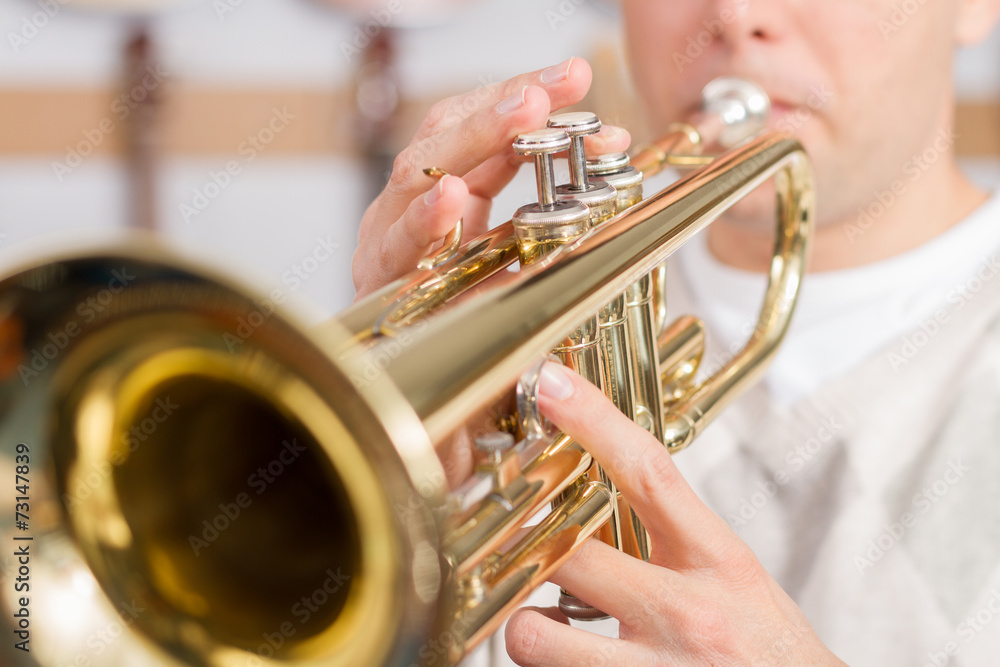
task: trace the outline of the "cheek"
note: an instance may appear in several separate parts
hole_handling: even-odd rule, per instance
[[[701,35],[703,44],[709,44],[711,35],[703,24],[709,3],[690,0],[674,2],[630,0],[623,3],[627,48],[634,83],[639,96],[645,104],[647,113],[654,126],[662,127],[667,123],[681,119],[682,111],[700,99],[700,87],[708,80],[703,73],[711,60],[709,49],[698,43]]]

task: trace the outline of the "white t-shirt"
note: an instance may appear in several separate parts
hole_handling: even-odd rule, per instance
[[[851,269],[810,274],[805,278],[789,332],[764,379],[775,398],[787,405],[855,367],[887,345],[922,326],[932,331],[935,312],[969,300],[982,288],[983,279],[976,274],[982,269],[987,281],[1000,270],[992,252],[1000,247],[1000,195],[994,195],[968,218],[935,239],[908,252],[883,261]],[[675,254],[683,289],[697,306],[694,314],[703,319],[724,353],[745,341],[756,322],[757,309],[763,296],[767,278],[723,265],[708,251],[706,235],[700,234]]]
[[[764,379],[722,415],[692,447],[677,456],[678,466],[704,501],[730,523],[799,606],[829,647],[852,666],[994,665],[1000,652],[1000,277],[1000,196],[993,197],[963,222],[927,244],[894,258],[854,269],[807,275],[790,331]],[[708,346],[703,368],[718,368],[741,346],[754,324],[765,286],[763,277],[725,267],[711,256],[703,239],[695,239],[670,261],[667,305],[674,315],[695,314],[707,322]],[[535,594],[530,604],[554,605],[557,593],[552,586]],[[601,634],[617,636],[615,621],[584,625]],[[495,664],[509,664],[501,638],[492,646]]]
[[[844,271],[808,275],[803,282],[802,297],[787,338],[765,378],[714,423],[694,446],[676,457],[680,469],[705,502],[727,520],[804,612],[828,646],[851,665],[994,665],[1000,652],[1000,274],[1000,197],[994,196],[964,222],[927,244],[892,259]],[[706,320],[712,341],[707,362],[747,336],[764,288],[760,278],[722,266],[710,256],[702,241],[685,247],[672,268],[668,294]]]

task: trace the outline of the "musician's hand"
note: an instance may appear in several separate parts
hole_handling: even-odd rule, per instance
[[[519,611],[507,624],[507,649],[514,661],[523,666],[629,665],[634,666],[672,664],[752,665],[843,665],[821,642],[801,612],[762,567],[754,555],[721,518],[704,505],[680,475],[670,456],[652,436],[621,414],[597,388],[557,364],[547,362],[541,383],[540,408],[553,422],[584,445],[602,465],[632,505],[650,533],[653,561],[646,564],[592,539],[560,569],[552,581],[620,620],[620,639],[608,639],[571,626],[557,609]]]
[[[544,127],[548,113],[580,101],[590,87],[592,72],[586,60],[574,58],[549,68],[532,72],[439,102],[430,109],[409,146],[396,157],[388,185],[368,209],[361,223],[358,248],[353,259],[353,277],[359,298],[413,269],[419,258],[428,255],[463,215],[466,240],[485,232],[492,198],[512,179],[521,163],[510,147],[517,134]],[[624,151],[630,142],[627,131],[605,125],[601,133],[586,138],[588,153]],[[446,176],[437,183],[421,171],[427,167],[438,167],[457,177]]]

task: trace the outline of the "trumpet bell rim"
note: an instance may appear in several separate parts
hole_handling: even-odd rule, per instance
[[[34,417],[50,438],[57,497],[68,499],[94,466],[112,471],[107,480],[73,508],[64,506],[58,532],[72,535],[110,603],[138,599],[147,612],[136,619],[135,628],[174,658],[195,665],[245,665],[248,655],[289,664],[384,664],[430,634],[428,626],[438,615],[440,579],[435,530],[427,501],[442,492],[433,473],[437,460],[424,434],[411,431],[405,404],[392,401],[393,389],[376,376],[358,387],[359,370],[330,358],[330,326],[320,343],[278,312],[262,313],[261,301],[158,249],[130,249],[68,258],[0,280],[1,319],[20,322],[24,336],[14,354],[26,355],[67,321],[77,322],[80,330],[33,390],[43,391],[45,405]],[[236,467],[231,461],[257,429],[289,437],[309,452],[301,459],[323,493],[314,501],[335,507],[311,524],[308,506],[269,539],[236,526],[241,519],[230,518],[232,537],[243,535],[237,547],[221,548],[222,538],[199,554],[190,551],[197,524],[248,502],[275,510],[278,484],[259,497],[249,487],[229,499],[184,486],[185,458],[207,460],[202,486],[236,489],[252,469]],[[166,419],[133,450],[129,437],[173,391],[195,409],[202,427],[226,406],[245,413],[243,431],[177,432],[184,419]],[[130,278],[99,316],[86,323],[76,312],[76,305],[107,289],[116,272]],[[225,567],[235,548],[262,564],[299,563],[298,573]],[[7,376],[0,391],[5,408],[17,410],[17,374]],[[164,515],[156,499],[171,492],[193,501]],[[257,456],[258,463],[281,455],[279,442]],[[236,332],[241,320],[262,323],[244,337]],[[243,508],[245,528],[255,527],[252,504]],[[285,582],[300,597],[273,595]],[[276,633],[287,635],[278,648],[265,640]],[[327,611],[307,611],[323,597]],[[340,546],[357,534],[357,550]],[[303,500],[292,487],[286,498]],[[366,395],[378,393],[378,407]],[[402,454],[392,442],[404,443]]]

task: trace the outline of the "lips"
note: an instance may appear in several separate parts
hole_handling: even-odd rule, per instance
[[[771,108],[768,120],[768,126],[774,127],[796,109],[797,105],[793,105],[780,101],[776,101],[772,98]]]

